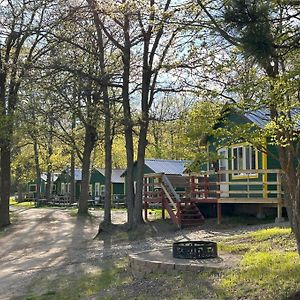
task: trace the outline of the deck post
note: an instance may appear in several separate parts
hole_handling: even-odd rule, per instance
[[[148,202],[144,202],[144,217],[147,222],[148,219]]]
[[[275,219],[275,223],[285,222],[283,221],[285,221],[283,217],[282,216],[282,209],[283,205],[282,200],[282,196],[281,179],[281,173],[278,169],[277,176],[277,196],[278,200],[277,207],[277,218]]]
[[[177,217],[177,220],[178,224],[176,225],[181,226],[181,204],[177,202],[176,205],[177,211],[177,215],[176,213]]]
[[[191,188],[190,195],[190,199],[196,198],[195,197],[196,184],[195,181],[195,176],[191,176],[190,178]]]
[[[285,221],[285,220],[282,216],[282,206],[283,208],[282,202],[278,202],[277,207],[277,216],[275,220],[275,223],[280,223]]]
[[[162,207],[162,219],[165,220],[165,200],[163,196],[163,194],[161,197],[162,201],[161,199]]]
[[[205,199],[209,198],[208,197],[209,183],[207,174],[205,174],[204,179],[204,187]]]
[[[222,220],[222,214],[221,207],[221,203],[217,202],[217,221],[218,225],[220,225]]]

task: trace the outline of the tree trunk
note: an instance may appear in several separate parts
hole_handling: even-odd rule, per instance
[[[105,188],[104,211],[104,226],[111,225],[111,210],[112,190],[111,186],[112,164],[112,146],[111,125],[111,121],[110,104],[108,92],[107,87],[104,87],[103,90],[104,107],[105,121]]]
[[[139,134],[138,152],[137,165],[137,176],[136,189],[135,210],[135,223],[140,224],[144,223],[143,218],[142,212],[143,208],[143,184],[144,170],[145,158],[145,154],[147,143],[147,122],[142,122]]]
[[[75,152],[73,148],[71,151],[70,168],[70,201],[71,203],[75,203],[77,201],[76,196],[76,190],[75,173]]]
[[[92,126],[87,124],[85,127],[85,138],[83,155],[82,160],[82,172],[81,191],[80,195],[79,202],[78,214],[83,215],[87,215],[88,213],[88,208],[89,190],[90,174],[90,170],[91,154],[95,144],[96,140],[97,133],[96,132],[96,128]]]
[[[22,172],[22,168],[18,166],[16,169],[16,180],[17,190],[18,198],[18,202],[23,202],[23,185],[21,180]]]
[[[128,228],[130,229],[134,229],[134,205],[135,201],[134,188],[134,178],[133,174],[134,158],[133,135],[133,124],[131,115],[130,102],[129,90],[130,78],[130,70],[131,50],[131,46],[129,32],[129,16],[125,14],[124,23],[124,36],[125,40],[123,54],[122,58],[123,62],[123,72],[122,79],[123,77],[122,92],[124,123],[125,140],[126,148],[127,170],[125,185],[126,189],[127,216]]]
[[[77,201],[76,196],[76,191],[75,172],[75,151],[74,147],[71,148],[70,161],[70,201],[71,203],[75,203]],[[74,130],[76,126],[75,114],[72,117],[72,138],[74,141]],[[76,95],[73,96],[76,97]]]
[[[0,200],[0,228],[6,226],[10,224],[9,209],[10,188],[11,184],[11,152],[9,143],[3,143],[1,146],[0,162],[1,168],[1,173]]]
[[[48,166],[47,168],[48,169],[47,172],[47,178],[46,187],[45,198],[49,201],[51,197],[52,187],[52,177],[51,170]]]
[[[54,125],[53,112],[50,112],[49,121],[50,127],[48,131],[47,140],[48,147],[47,148],[47,178],[46,193],[45,198],[49,201],[51,197],[52,191],[52,166],[52,161],[51,161],[53,153],[53,127]]]
[[[36,176],[36,182],[37,188],[35,198],[37,199],[35,200],[40,199],[41,187],[41,173],[39,161],[39,155],[37,142],[35,138],[33,139],[34,155],[35,166]]]
[[[286,184],[284,191],[285,191],[285,199],[290,223],[296,239],[298,253],[300,254],[300,165],[296,168],[294,165],[294,160],[286,148],[279,147],[279,155],[281,166],[285,173],[286,180],[284,181]]]

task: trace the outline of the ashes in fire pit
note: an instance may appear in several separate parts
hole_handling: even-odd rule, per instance
[[[173,258],[190,259],[202,259],[215,258],[218,256],[217,253],[217,243],[208,241],[188,241],[184,242],[177,242],[173,243]]]

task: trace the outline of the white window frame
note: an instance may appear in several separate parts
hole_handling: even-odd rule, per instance
[[[62,195],[66,194],[66,184],[62,182],[61,185],[61,193]]]
[[[95,197],[99,197],[100,195],[100,183],[99,182],[95,182]]]
[[[258,167],[258,151],[252,145],[248,144],[246,145],[236,145],[231,147],[232,164],[231,162],[232,171],[233,170],[256,170]],[[259,175],[256,173],[246,173],[240,172],[242,173],[236,173],[232,174],[233,179],[234,178],[241,177],[256,177]],[[248,156],[248,167],[246,166],[247,164],[247,149],[249,149]],[[235,149],[238,156],[238,157],[235,157],[235,153],[234,155]],[[239,154],[240,152],[243,156],[239,159]],[[254,156],[253,154],[254,151]],[[253,161],[254,158],[254,163]],[[236,163],[236,168],[235,166]]]
[[[105,192],[105,185],[100,185],[100,195],[103,196],[104,196]]]

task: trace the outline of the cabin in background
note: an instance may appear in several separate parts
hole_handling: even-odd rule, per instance
[[[67,168],[59,174],[58,178],[56,180],[57,191],[57,195],[62,196],[70,195],[71,187],[71,179],[70,170],[71,169]],[[81,188],[82,174],[82,170],[77,168],[75,170],[75,198],[78,200],[80,196]]]
[[[267,214],[274,213],[274,208],[278,208],[278,216],[277,220],[281,220],[282,216],[283,195],[281,181],[282,183],[281,169],[278,157],[278,153],[276,145],[271,144],[269,139],[266,139],[265,146],[266,151],[260,151],[242,137],[234,136],[235,143],[230,142],[231,137],[224,136],[221,140],[212,136],[207,138],[207,151],[210,153],[216,153],[218,157],[217,161],[210,162],[203,165],[201,169],[209,173],[209,179],[212,181],[218,181],[220,193],[219,198],[223,200],[222,208],[225,213],[240,215],[241,214],[253,214],[260,218],[264,217]],[[228,108],[223,111],[222,117],[215,127],[216,130],[221,129],[225,129],[225,133],[230,131],[235,127],[241,127],[251,125],[251,130],[255,130],[264,129],[270,120],[270,116],[268,111],[264,109],[253,111],[243,112],[232,108]],[[201,205],[204,212],[206,206],[207,212],[210,216],[215,209],[207,210],[208,205]]]
[[[99,203],[103,202],[105,190],[105,169],[93,169],[91,173],[90,186],[90,194],[92,198],[95,202],[96,204]],[[117,202],[122,199],[124,203],[125,191],[124,177],[121,177],[124,171],[124,169],[112,169],[111,184],[112,182],[112,203]]]
[[[35,180],[31,180],[33,181],[29,181],[26,185],[26,192],[24,195],[24,199],[36,199],[37,193],[37,181]],[[42,199],[44,197],[46,193],[47,181],[47,173],[42,173],[41,175],[40,188],[40,193]],[[57,189],[56,181],[58,177],[58,173],[52,173],[51,176],[51,187],[50,192],[51,194],[55,194]]]

